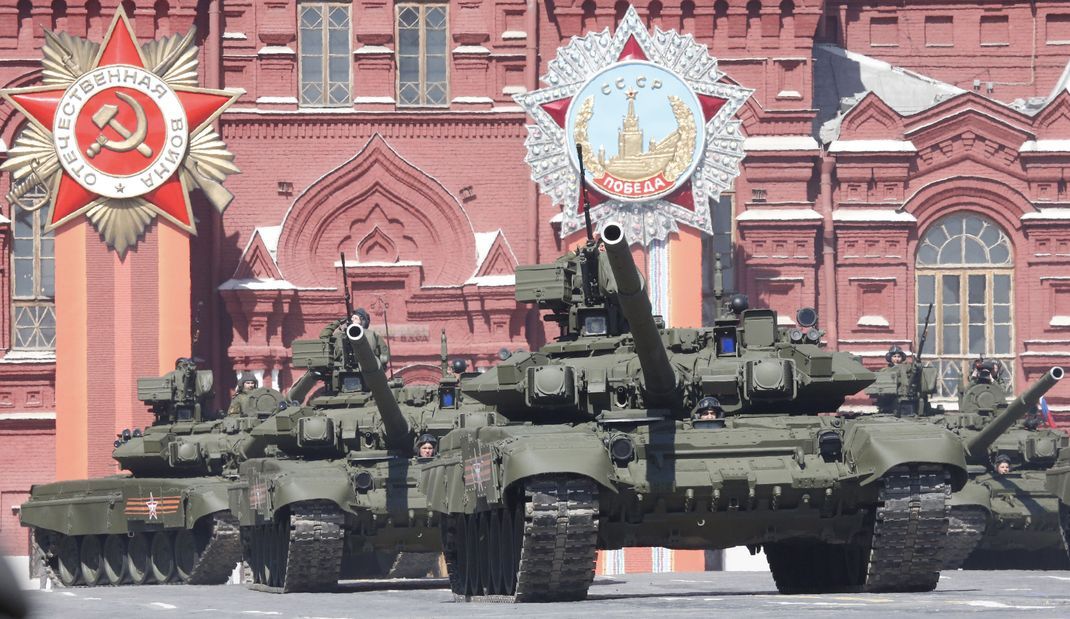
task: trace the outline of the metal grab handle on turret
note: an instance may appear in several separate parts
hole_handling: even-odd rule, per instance
[[[411,426],[402,412],[390,387],[381,363],[369,343],[364,329],[360,324],[352,323],[346,327],[345,333],[352,346],[363,377],[370,388],[383,421],[388,445],[396,449],[412,449]]]
[[[967,441],[967,448],[972,459],[977,460],[983,459],[989,446],[1018,420],[1035,407],[1041,397],[1063,378],[1064,372],[1061,367],[1052,367],[1049,371],[1032,384],[1022,393],[1009,404],[1006,410],[991,421],[977,434]]]
[[[297,401],[303,403],[308,394],[322,377],[319,373],[313,370],[308,370],[297,380],[285,394],[285,399],[289,401]]]
[[[606,249],[606,255],[617,285],[617,296],[622,311],[629,324],[631,333],[635,343],[635,350],[642,368],[645,387],[652,404],[669,404],[676,394],[677,376],[670,362],[659,331],[653,317],[652,306],[644,288],[642,278],[634,262],[622,228],[619,224],[609,223],[601,230],[601,237]]]

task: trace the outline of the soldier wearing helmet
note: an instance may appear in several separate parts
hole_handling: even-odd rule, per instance
[[[434,436],[427,434],[423,434],[416,440],[417,457],[422,458],[430,458],[434,456],[437,450],[437,441]]]
[[[888,367],[892,367],[900,365],[906,362],[907,356],[904,350],[897,345],[892,345],[889,349],[885,356],[885,358]]]
[[[707,396],[700,400],[692,412],[692,421],[697,422],[695,427],[724,427],[724,411],[719,401],[713,397]]]
[[[247,407],[247,402],[252,391],[256,390],[259,386],[259,381],[253,373],[245,370],[239,377],[238,386],[234,397],[227,411],[228,416],[233,415],[241,415]]]
[[[1004,454],[1000,454],[995,459],[995,473],[1000,476],[1010,474],[1011,466],[1011,462],[1010,457]]]
[[[361,307],[353,311],[351,318],[351,323],[361,325],[365,331],[368,343],[384,368],[388,365],[390,354],[387,342],[377,332],[370,329],[370,315],[365,308]]]

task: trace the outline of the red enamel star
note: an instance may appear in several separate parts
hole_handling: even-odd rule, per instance
[[[564,130],[569,109],[573,100],[572,96],[543,103],[542,108],[557,125]],[[694,210],[694,203],[691,180],[688,180],[680,185],[674,192],[663,198],[667,201]],[[629,60],[649,60],[642,47],[634,36],[629,36],[617,58],[617,62]],[[701,106],[705,121],[712,119],[725,103],[725,99],[704,94],[695,93]],[[605,195],[597,191],[591,191],[586,193],[592,208],[608,200]],[[579,213],[583,213],[584,208],[582,199],[577,207]],[[584,184],[591,188],[590,182],[585,179]]]
[[[127,17],[120,6],[91,68],[66,88],[48,86],[14,89],[1,94],[48,134],[56,145],[62,168],[55,185],[49,223],[50,230],[82,214],[105,198],[141,197],[156,212],[192,234],[194,229],[188,190],[179,171],[189,149],[189,137],[217,118],[241,93],[169,85],[147,65]]]

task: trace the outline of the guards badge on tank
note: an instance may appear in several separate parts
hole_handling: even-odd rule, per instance
[[[40,186],[50,194],[36,205],[51,204],[48,230],[84,214],[97,229],[107,245],[122,254],[135,244],[158,214],[188,232],[196,232],[188,192],[197,187],[221,213],[233,197],[220,183],[226,176],[237,172],[232,156],[210,124],[242,91],[197,89],[197,49],[192,31],[139,45],[121,6],[101,44],[62,33],[45,32],[42,86],[1,90],[0,95],[31,120],[8,153],[9,157],[0,170],[12,173],[12,187],[6,198],[12,203]]]
[[[579,169],[576,147],[581,148],[593,222],[611,218],[625,225],[628,237],[643,243],[664,239],[682,223],[711,234],[710,202],[732,186],[744,154],[743,141],[735,115],[752,91],[726,83],[705,46],[695,42],[692,36],[658,29],[651,36],[633,8],[629,9],[617,29],[573,38],[549,64],[544,88],[514,97],[536,123],[528,127],[526,160],[541,191],[562,207],[562,238],[583,228],[584,218],[578,197]]]

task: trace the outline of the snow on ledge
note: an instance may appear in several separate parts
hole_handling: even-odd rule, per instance
[[[56,413],[53,411],[35,411],[33,412],[14,412],[0,413],[0,421],[19,420],[56,420]]]
[[[236,279],[232,278],[222,283],[218,288],[220,290],[296,290],[297,286],[286,280],[248,278],[246,279]]]
[[[778,314],[777,317],[777,323],[778,327],[794,327],[797,323],[791,318],[789,316]]]
[[[515,286],[515,274],[505,274],[503,275],[491,275],[475,277],[470,278],[465,284],[473,284],[479,287],[500,287]]]
[[[247,35],[243,32],[224,32],[222,38],[225,40],[247,40]]]
[[[11,220],[4,216],[5,215],[0,214],[0,224],[7,224],[11,223]]]
[[[1019,219],[1024,221],[1033,220],[1065,220],[1070,219],[1070,208],[1058,207],[1050,207],[1048,208],[1041,208],[1037,211],[1023,214]]]
[[[501,34],[502,40],[509,40],[526,39],[528,34],[524,31],[506,31]]]
[[[266,46],[257,51],[258,56],[273,55],[296,55],[295,51],[291,48],[287,46]]]
[[[871,140],[835,140],[830,144],[829,153],[853,153],[876,152],[916,152],[916,147],[911,141],[907,140],[879,139]]]
[[[380,55],[391,54],[395,51],[387,46],[377,45],[365,45],[353,51],[354,55]]]
[[[399,260],[394,262],[380,261],[354,262],[346,262],[346,269],[367,267],[372,268],[395,267],[417,267],[422,266],[422,261],[414,260]],[[343,265],[341,261],[335,261],[334,268],[342,268]]]
[[[475,45],[462,45],[452,49],[452,54],[488,55],[491,53],[489,49],[483,46]]]
[[[862,315],[857,322],[857,326],[864,327],[889,327],[890,325],[889,321],[884,317],[879,315]]]
[[[775,221],[790,220],[794,221],[809,220],[821,220],[822,216],[813,209],[783,209],[751,208],[738,216],[736,221]]]
[[[292,96],[261,96],[256,99],[254,103],[261,104],[297,104],[298,102],[297,98]]]
[[[1070,139],[1043,139],[1039,140],[1028,140],[1023,143],[1019,149],[1020,152],[1043,152],[1070,153]]]
[[[11,350],[2,357],[0,357],[0,364],[19,364],[42,363],[54,363],[56,360],[55,350]]]
[[[858,208],[860,209],[838,209],[834,210],[832,215],[833,221],[852,222],[895,222],[912,223],[918,221],[912,214],[894,209]]]
[[[391,104],[395,103],[395,98],[388,96],[359,96],[353,97],[352,101],[354,105],[367,104]]]
[[[744,151],[777,151],[816,150],[820,147],[817,142],[811,135],[775,135],[773,136],[755,136],[744,138]]]
[[[1070,327],[1070,316],[1060,315],[1053,315],[1049,323],[1049,326],[1054,327]]]

